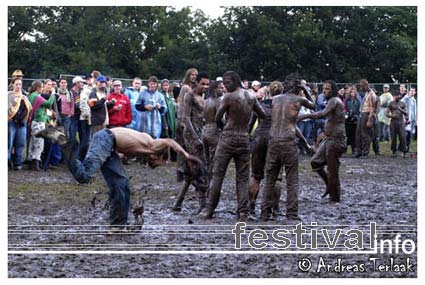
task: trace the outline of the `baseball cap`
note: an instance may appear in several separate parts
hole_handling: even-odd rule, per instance
[[[83,77],[77,76],[72,79],[72,83],[75,84],[79,82],[83,82],[84,84],[85,80],[82,78]]]
[[[113,86],[118,85],[122,85],[122,82],[120,80],[116,80],[114,81],[113,82]]]
[[[99,76],[95,79],[99,82],[107,82],[107,80],[105,76],[101,75],[102,76]]]
[[[254,80],[251,85],[253,86],[260,85],[262,84],[258,81],[256,80]]]
[[[389,84],[385,84],[384,83],[383,88],[390,88]]]
[[[21,70],[19,69],[15,70],[12,74],[12,77],[23,76],[23,74]]]
[[[221,81],[222,83],[223,79],[222,77],[218,77],[217,76],[216,81]]]

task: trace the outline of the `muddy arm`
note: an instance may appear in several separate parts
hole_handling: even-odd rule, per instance
[[[309,114],[302,115],[298,117],[298,120],[302,120],[307,118],[311,118],[316,119],[323,118],[325,117],[332,112],[333,112],[337,105],[336,97],[333,97],[332,99],[328,101],[328,104],[327,104],[325,109],[321,111]]]
[[[225,96],[222,100],[220,105],[217,111],[215,119],[217,125],[219,129],[221,129],[225,126],[224,125],[222,120],[223,116],[227,110],[228,107],[226,98]]]
[[[406,105],[401,106],[403,107],[398,107],[399,111],[404,115],[407,116],[408,114],[406,110]]]
[[[250,121],[248,131],[249,129],[248,133],[251,133],[256,121],[257,121],[257,117],[255,113],[253,113],[253,114]]]
[[[315,104],[310,92],[307,87],[306,89],[305,86],[302,86],[303,92],[304,90],[305,98],[308,100],[304,101],[303,99],[302,105],[309,109],[316,110],[316,104]]]
[[[259,101],[257,100],[255,100],[254,106],[253,108],[254,112],[257,116],[258,118],[262,119],[266,118],[266,114],[264,110],[259,103]]]
[[[185,95],[192,90],[191,89],[188,85],[183,85],[181,89],[178,97],[178,102],[176,103],[180,103],[180,101],[184,100]]]
[[[190,137],[194,139],[198,139],[198,144],[201,139],[195,131],[192,124],[191,120],[192,106],[193,97],[193,93],[189,93],[185,95],[184,101],[183,116],[182,120],[186,130],[190,133]]]
[[[296,128],[296,137],[299,138],[304,145],[305,146],[309,146],[309,145],[306,139],[303,135],[301,131],[297,125]]]
[[[189,154],[176,142],[172,139],[157,139],[156,141],[155,139],[152,148],[153,155],[154,154],[155,154],[162,151],[167,148],[171,148],[176,152],[182,155],[185,158],[183,159],[201,164],[202,164],[202,161],[198,158]]]
[[[308,154],[311,155],[315,152],[314,151],[313,149],[310,145],[306,139],[303,135],[300,129],[296,125],[296,137],[300,139],[301,143],[303,144],[306,149]]]

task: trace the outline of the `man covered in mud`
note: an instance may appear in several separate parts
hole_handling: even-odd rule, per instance
[[[407,153],[406,142],[405,122],[404,117],[407,116],[406,105],[401,99],[401,93],[397,93],[393,96],[394,100],[390,102],[386,111],[385,114],[388,118],[391,118],[390,125],[391,142],[391,146],[392,156],[395,157],[397,156],[397,136],[399,140],[399,145],[398,150],[402,152],[404,157]]]
[[[206,159],[208,167],[208,180],[210,181],[212,178],[212,172],[213,160],[220,135],[221,133],[215,121],[215,117],[224,92],[224,86],[222,81],[214,81],[210,86],[210,91],[211,97],[205,100],[204,115],[203,115],[205,123],[203,135],[202,135],[205,148]]]
[[[126,225],[128,220],[128,212],[130,204],[130,198],[129,179],[126,174],[120,160],[118,153],[126,155],[145,156],[150,167],[154,168],[166,163],[169,147],[182,155],[190,163],[202,163],[199,159],[188,154],[181,146],[171,139],[152,139],[149,134],[143,133],[127,128],[118,127],[113,129],[104,129],[96,133],[93,137],[84,161],[78,160],[74,145],[72,149],[69,140],[60,128],[52,128],[46,129],[35,135],[38,137],[48,138],[60,145],[69,169],[76,180],[80,183],[89,183],[91,180],[100,169],[107,184],[109,189],[110,215],[110,224],[115,227],[122,227]]]
[[[310,162],[313,171],[317,172],[326,184],[326,191],[323,197],[330,193],[330,200],[336,203],[340,201],[341,190],[339,176],[339,158],[346,150],[345,114],[343,102],[341,100],[338,96],[338,90],[335,82],[331,80],[326,80],[323,86],[323,91],[328,101],[326,108],[324,110],[310,114],[301,115],[298,119],[313,118],[313,119],[322,118],[326,118],[324,130],[325,137],[321,142],[316,152]],[[327,165],[327,171],[323,168]]]
[[[373,141],[375,129],[374,126],[376,119],[376,108],[379,104],[377,102],[378,98],[375,93],[370,87],[368,81],[363,78],[360,82],[360,87],[365,93],[361,108],[360,120],[358,122],[356,130],[356,143],[358,152],[355,157],[359,158],[362,157],[367,158],[369,154],[371,141]]]
[[[202,135],[204,127],[203,119],[204,105],[204,96],[209,86],[209,77],[205,72],[200,72],[196,78],[196,87],[184,96],[183,114],[182,119],[184,144],[186,149],[191,155],[195,156],[201,160],[203,164],[199,164],[190,168],[185,165],[184,176],[184,181],[180,192],[173,208],[174,211],[180,211],[186,193],[191,184],[194,186],[198,194],[199,204],[198,214],[205,206],[206,198],[206,191],[208,187],[208,179],[206,165],[205,150]]]
[[[266,117],[258,120],[258,124],[253,136],[250,144],[251,148],[251,165],[252,181],[249,192],[249,203],[251,215],[255,215],[255,206],[260,187],[260,183],[264,176],[264,171],[266,163],[266,158],[270,136],[269,135],[272,124],[272,109],[273,97],[282,93],[284,89],[283,84],[277,81],[273,81],[269,86],[271,98],[266,98],[260,101],[260,105],[266,113]],[[300,129],[295,124],[296,132],[296,136],[304,147],[308,150],[309,154],[313,154],[313,150],[303,135]],[[278,214],[279,210],[279,205],[280,189],[277,189],[273,192],[275,196],[275,203],[273,207],[273,214]],[[254,114],[251,120],[250,127],[249,129],[251,130],[257,119],[256,115]]]
[[[196,79],[198,72],[196,68],[191,68],[186,71],[184,78],[182,86],[178,97],[177,106],[176,132],[176,141],[184,148],[185,148],[183,136],[183,132],[184,126],[182,121],[184,108],[184,99],[185,95],[192,91],[192,90],[196,85]],[[177,181],[183,181],[184,177],[185,165],[184,158],[177,154]]]
[[[202,211],[201,216],[208,219],[212,218],[215,210],[219,202],[221,189],[224,177],[231,159],[234,159],[236,171],[236,182],[237,212],[239,220],[243,221],[256,219],[249,215],[248,199],[249,175],[249,142],[248,129],[253,110],[259,118],[264,118],[265,114],[254,95],[247,91],[241,88],[241,80],[239,75],[233,71],[227,71],[223,76],[225,87],[228,93],[224,95],[215,118],[218,125],[222,127],[222,119],[224,114],[226,114],[227,120],[222,132],[215,154],[213,170],[213,176],[208,189],[208,200],[205,209]]]
[[[265,112],[266,117],[258,120],[258,124],[253,135],[250,143],[251,157],[251,172],[252,180],[249,192],[249,200],[250,214],[255,216],[255,207],[256,201],[259,191],[261,181],[264,177],[264,170],[266,162],[266,157],[269,138],[269,133],[272,122],[272,98],[266,98],[260,101],[261,106]],[[283,93],[283,85],[277,81],[273,81],[270,85],[270,95],[273,96]],[[249,130],[253,129],[254,125],[257,120],[255,113],[252,117]]]
[[[268,221],[272,213],[273,209],[278,203],[280,196],[280,191],[275,186],[280,170],[283,166],[285,167],[287,191],[286,206],[286,217],[289,219],[298,219],[298,154],[296,142],[297,130],[296,124],[298,117],[298,113],[302,106],[311,109],[316,107],[306,86],[301,84],[300,80],[291,80],[285,83],[285,93],[280,95],[274,96],[272,100],[272,123],[269,134],[266,163],[266,181],[261,206],[261,212],[260,219],[263,221]],[[300,91],[305,93],[305,97],[299,96]]]

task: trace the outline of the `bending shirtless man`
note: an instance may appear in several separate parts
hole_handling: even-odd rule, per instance
[[[88,183],[100,169],[108,186],[110,198],[110,224],[116,226],[123,226],[127,224],[128,218],[128,212],[130,204],[130,197],[129,180],[125,172],[119,157],[118,153],[137,156],[144,155],[148,161],[149,166],[153,168],[162,165],[166,163],[169,147],[173,149],[184,157],[190,164],[193,162],[200,163],[199,159],[188,154],[181,146],[171,139],[152,139],[148,134],[140,132],[127,128],[118,127],[113,129],[104,129],[96,133],[93,137],[84,161],[76,160],[76,151],[71,146],[64,134],[59,128],[52,128],[46,129],[35,135],[38,137],[48,138],[60,145],[69,169],[76,180],[80,183]]]

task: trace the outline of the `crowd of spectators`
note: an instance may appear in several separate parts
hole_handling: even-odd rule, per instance
[[[103,128],[125,127],[150,134],[154,138],[175,138],[179,96],[181,83],[166,79],[160,80],[155,76],[150,76],[145,87],[141,78],[135,76],[130,86],[123,86],[123,82],[104,75],[95,70],[85,76],[75,76],[70,81],[65,78],[41,80],[34,80],[27,91],[22,87],[24,75],[21,70],[15,70],[9,86],[8,107],[8,155],[9,167],[21,171],[23,163],[28,163],[28,168],[35,171],[57,167],[61,160],[60,148],[55,144],[41,138],[36,138],[34,134],[50,126],[62,126],[71,140],[79,145],[79,158],[84,160],[92,135]],[[391,142],[391,151],[395,157],[398,151],[404,155],[410,151],[411,141],[417,137],[416,117],[417,113],[416,98],[416,88],[400,84],[399,89],[391,94],[389,84],[384,84],[382,90],[377,90],[365,80],[361,80],[359,84],[346,84],[339,89],[339,96],[344,104],[346,116],[346,125],[347,145],[351,147],[351,154],[357,157],[368,158],[370,143],[375,155],[380,155],[380,143]],[[324,126],[324,119],[303,119],[296,124],[309,143],[313,145],[319,140]],[[241,86],[256,95],[259,101],[271,99],[269,87],[256,80],[250,82],[243,79]],[[325,109],[327,102],[325,96],[319,90],[319,85],[311,83],[307,84],[319,111]],[[311,113],[309,109],[301,107],[300,115]],[[307,151],[300,142],[299,146],[301,154],[306,154]],[[389,108],[391,102],[397,102],[395,108]],[[250,134],[254,133],[256,125],[254,121]],[[222,77],[217,77],[215,82],[222,82]],[[398,108],[404,111],[396,115]],[[396,126],[394,122],[402,122]],[[175,154],[170,157],[175,160]],[[403,130],[399,131],[401,125]]]

